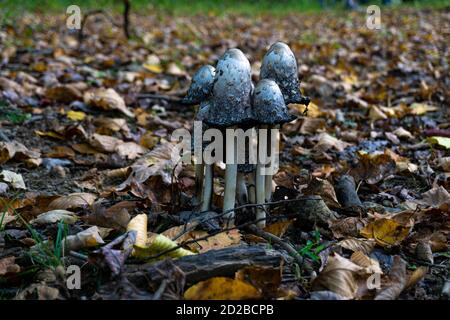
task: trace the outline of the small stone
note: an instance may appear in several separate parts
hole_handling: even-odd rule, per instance
[[[51,173],[57,177],[64,178],[66,177],[66,172],[64,168],[62,166],[58,165],[54,167],[53,167],[51,171]]]

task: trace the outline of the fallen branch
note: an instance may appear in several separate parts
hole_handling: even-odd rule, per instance
[[[312,267],[308,264],[305,263],[305,259],[290,245],[277,236],[263,230],[254,225],[247,227],[251,232],[258,236],[263,238],[271,243],[275,243],[287,251],[296,261],[301,269],[305,269],[309,274],[313,271]]]
[[[285,255],[278,251],[266,248],[262,246],[239,246],[237,247],[232,247],[216,250],[211,250],[201,254],[182,257],[172,261],[173,264],[184,272],[186,279],[186,285],[189,286],[198,282],[214,277],[222,276],[227,277],[234,277],[235,273],[239,270],[246,267],[252,266],[271,267],[278,268],[293,258]],[[125,275],[129,280],[135,283],[145,284],[149,281],[153,281],[159,277],[160,271],[166,262],[161,260],[160,262],[150,263],[143,265],[127,265]]]

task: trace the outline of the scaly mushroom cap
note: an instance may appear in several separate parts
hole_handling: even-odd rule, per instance
[[[270,48],[264,57],[262,61],[260,76],[261,79],[272,79],[277,83],[281,90],[287,104],[292,103],[309,104],[309,98],[302,96],[299,90],[300,82],[299,83],[297,62],[295,57],[289,46],[281,42],[275,42]]]
[[[194,75],[190,86],[186,96],[182,102],[185,104],[192,104],[190,105],[198,104],[210,97],[214,83],[214,80],[216,71],[214,67],[210,65],[205,65],[200,68]]]
[[[253,97],[253,111],[255,120],[262,124],[274,125],[289,122],[297,118],[293,115],[289,114],[287,107],[284,100],[282,92],[276,82],[270,79],[264,79],[259,81],[255,89]]]
[[[251,122],[251,96],[252,88],[250,63],[243,53],[238,49],[228,49],[225,53],[219,60],[217,65],[212,97],[209,104],[209,107],[203,108],[199,111],[198,118],[213,127],[227,127],[235,125],[244,125]]]

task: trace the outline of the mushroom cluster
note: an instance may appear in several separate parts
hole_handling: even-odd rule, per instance
[[[273,44],[263,58],[260,74],[260,80],[255,87],[252,82],[250,63],[241,50],[235,48],[227,50],[219,60],[215,68],[209,65],[201,67],[194,75],[184,103],[200,105],[196,119],[203,122],[203,129],[214,128],[224,132],[227,128],[247,130],[254,127],[258,132],[254,139],[250,138],[249,148],[258,147],[256,163],[249,162],[249,154],[244,155],[245,163],[238,162],[238,155],[236,143],[225,140],[225,183],[223,207],[224,217],[229,222],[234,223],[234,210],[236,202],[240,204],[253,203],[257,204],[256,214],[257,226],[265,227],[266,211],[263,204],[270,201],[272,196],[272,171],[267,171],[267,166],[274,168],[274,164],[263,162],[268,158],[272,162],[278,152],[279,142],[279,130],[274,130],[275,135],[271,134],[272,129],[279,129],[280,125],[294,120],[295,116],[289,113],[287,104],[292,103],[309,105],[309,98],[302,96],[299,87],[300,85],[296,58],[290,48],[284,43],[278,42]],[[197,196],[200,200],[200,211],[209,211],[213,189],[213,164],[195,164]]]

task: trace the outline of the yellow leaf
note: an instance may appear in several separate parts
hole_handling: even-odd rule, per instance
[[[67,118],[74,121],[81,121],[85,119],[86,115],[84,112],[78,111],[72,111],[72,110],[67,112]]]
[[[45,137],[49,137],[61,140],[63,140],[65,139],[64,136],[61,135],[57,133],[53,132],[45,132],[37,130],[35,130],[35,133],[39,136]]]
[[[160,74],[158,73],[162,73],[163,69],[161,65],[157,64],[144,64],[143,67],[147,70],[153,73]]]
[[[146,214],[140,214],[135,217],[129,222],[127,227],[127,231],[136,231],[136,238],[135,245],[144,247],[146,246],[147,238],[147,219],[148,219]]]
[[[261,296],[259,291],[251,285],[243,281],[224,277],[215,277],[198,283],[190,288],[185,292],[184,297],[187,300],[234,300],[257,299]]]
[[[378,245],[385,246],[390,246],[397,245],[407,237],[413,226],[403,225],[393,219],[381,218],[370,223],[366,226],[360,231],[361,235],[369,239],[375,239]]]
[[[433,144],[437,144],[438,145],[447,148],[445,149],[450,149],[450,138],[447,137],[433,136],[434,137],[430,137],[427,139],[429,143]]]
[[[433,106],[421,103],[413,103],[410,107],[410,113],[416,115],[422,115],[428,112],[430,112],[438,110],[439,109],[435,106]]]
[[[134,250],[133,255],[139,258],[143,259],[147,259],[152,256],[159,254],[170,249],[174,249],[174,250],[169,252],[161,257],[169,256],[173,258],[177,258],[189,255],[193,255],[196,254],[186,249],[180,248],[175,249],[174,248],[178,246],[178,244],[165,236],[160,234],[151,234],[151,237],[147,239],[146,244],[143,246],[139,244],[134,246]]]

